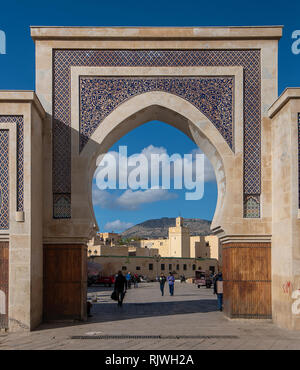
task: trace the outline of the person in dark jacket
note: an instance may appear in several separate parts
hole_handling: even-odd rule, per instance
[[[217,294],[218,306],[218,310],[222,311],[223,309],[223,277],[221,272],[219,272],[215,279],[214,284],[214,294]]]
[[[166,278],[164,274],[162,272],[159,278],[160,288],[162,295],[163,297],[164,293],[164,287],[166,282]]]
[[[122,307],[123,300],[125,295],[126,289],[127,284],[126,279],[123,275],[121,271],[118,271],[118,274],[115,280],[114,289],[116,292],[118,300],[118,306]]]

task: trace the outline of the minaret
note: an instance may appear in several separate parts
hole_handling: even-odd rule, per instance
[[[180,216],[176,218],[176,227],[182,227],[183,225],[183,218]]]
[[[177,217],[176,220],[176,226],[174,227],[170,227],[169,230],[169,237],[170,253],[170,257],[186,257],[186,258],[190,257],[190,233],[188,228],[183,226],[183,218],[181,217]]]

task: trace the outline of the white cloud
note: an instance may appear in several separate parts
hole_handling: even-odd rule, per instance
[[[167,154],[167,152],[166,148],[162,147],[156,147],[152,145],[147,146],[149,147],[144,148],[141,152],[141,154],[145,155],[148,159],[149,161],[151,157],[151,154]]]
[[[104,225],[104,229],[112,231],[123,231],[133,226],[133,224],[128,222],[123,222],[119,220],[117,220],[109,222]]]
[[[117,194],[111,193],[105,190],[99,190],[95,185],[92,192],[93,196],[93,204],[102,208],[113,209],[136,210],[140,208],[142,204],[150,203],[167,200],[174,199],[178,197],[177,193],[171,193],[164,189],[149,189],[144,191],[140,190],[136,191],[128,190],[124,191],[119,197]]]
[[[117,204],[118,203],[122,209],[123,208],[134,210],[138,209],[142,204],[173,199],[178,197],[178,195],[174,193],[170,193],[164,189],[150,189],[143,191],[141,190],[137,191],[133,191],[129,189],[124,192],[117,200]]]
[[[99,206],[102,208],[108,208],[106,209],[116,208],[116,202],[117,196],[116,194],[112,194],[107,191],[98,189],[96,186],[93,186],[92,193],[92,200],[94,205]]]

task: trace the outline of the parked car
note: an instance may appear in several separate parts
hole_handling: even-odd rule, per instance
[[[108,286],[110,287],[114,284],[115,280],[115,278],[112,274],[111,276],[99,276],[95,283],[96,284],[105,284],[103,285]]]
[[[210,277],[210,273],[202,270],[199,271],[195,271],[195,277],[194,282],[197,286],[199,289],[201,286],[205,286],[207,288],[211,288],[212,284],[212,280]]]

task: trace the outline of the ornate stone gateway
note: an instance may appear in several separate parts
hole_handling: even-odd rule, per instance
[[[86,319],[86,244],[95,229],[91,190],[92,177],[96,168],[96,159],[129,131],[150,120],[158,119],[176,127],[190,137],[204,152],[214,167],[218,185],[218,199],[212,227],[222,243],[223,259],[225,314],[230,317],[271,318],[281,326],[300,330],[300,318],[293,298],[300,287],[298,204],[298,160],[294,153],[298,151],[299,99],[299,90],[289,91],[274,104],[277,94],[277,49],[282,27],[178,28],[62,28],[31,27],[31,34],[36,46],[36,93],[24,92],[0,92],[1,196],[0,223],[2,242],[8,252],[9,273],[0,275],[0,290],[8,286],[5,297],[6,326],[13,330],[34,328],[44,319]]]

